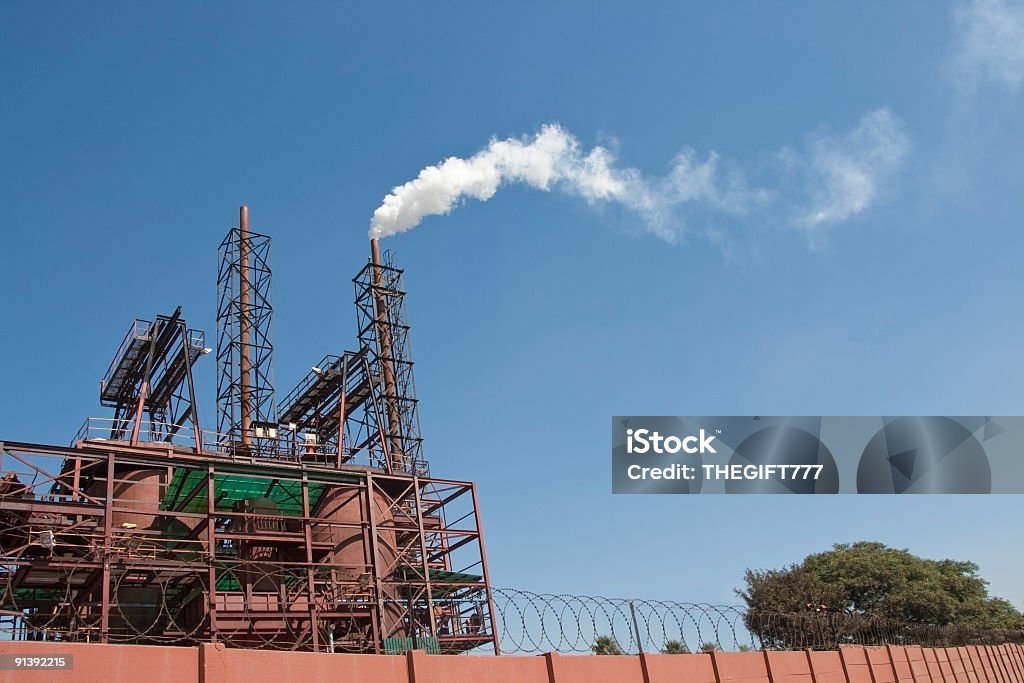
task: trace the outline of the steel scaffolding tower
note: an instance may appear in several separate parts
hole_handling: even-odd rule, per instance
[[[402,270],[394,267],[389,251],[382,258],[377,240],[373,240],[371,260],[354,279],[358,337],[362,348],[369,349],[371,369],[383,379],[374,385],[377,403],[386,407],[386,425],[385,444],[392,470],[413,473],[426,467],[422,455],[422,445],[413,372],[413,365],[406,312]]]
[[[271,331],[272,309],[271,300],[270,237],[249,232],[247,206],[240,209],[239,227],[230,229],[219,249],[218,290],[217,383],[218,433],[226,436],[243,450],[254,447],[259,451],[262,441],[271,437],[270,430],[276,431],[276,410],[274,392]]]
[[[242,206],[239,223],[220,245],[218,324],[218,433],[200,430],[190,368],[206,350],[203,333],[187,328],[179,313],[134,323],[101,382],[101,405],[114,408],[114,418],[89,418],[69,447],[0,441],[0,638],[77,642],[170,643],[222,642],[232,646],[339,652],[395,653],[418,648],[450,654],[499,645],[476,491],[472,482],[431,478],[423,461],[400,270],[372,242],[370,262],[355,279],[360,349],[325,356],[276,408],[272,367],[269,237],[248,232],[248,210]]]

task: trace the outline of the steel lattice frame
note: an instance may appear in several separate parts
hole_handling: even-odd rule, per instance
[[[100,383],[100,404],[114,409],[114,415],[110,422],[109,438],[116,440],[128,438],[137,443],[141,437],[144,441],[173,441],[181,430],[192,431],[194,442],[202,446],[192,367],[200,357],[206,353],[204,331],[188,328],[179,308],[172,315],[157,315],[153,321],[135,319]],[[150,419],[144,423],[148,429],[148,434],[139,434],[143,423],[143,415],[148,413]]]
[[[265,235],[250,233],[243,242],[243,231],[232,227],[219,247],[217,325],[217,389],[218,433],[229,435],[237,441],[242,439],[242,371],[240,359],[244,347],[248,348],[250,361],[249,386],[251,416],[254,422],[276,423],[273,364],[270,248],[272,239]],[[248,344],[243,343],[242,325],[243,311],[241,286],[243,277],[247,278],[249,295],[247,304],[249,335]],[[243,267],[243,260],[249,261],[248,269]],[[243,259],[243,251],[247,251],[248,259]]]
[[[286,397],[279,406],[279,418],[284,424],[281,428],[284,441],[291,439],[293,455],[307,461],[335,462],[338,467],[344,464],[365,464],[388,472],[392,464],[386,455],[386,422],[380,401],[379,378],[371,369],[367,347],[357,352],[345,352],[342,356],[326,355]],[[316,437],[309,448],[297,439],[300,433],[304,436],[312,434]]]
[[[238,228],[231,229],[219,248],[217,366],[218,430],[205,436],[197,423],[190,366],[202,343],[180,326],[187,382],[169,369],[155,391],[146,430],[141,419],[153,363],[137,370],[144,351],[134,328],[129,334],[131,354],[115,356],[115,365],[132,367],[131,390],[113,392],[104,405],[116,407],[114,420],[87,420],[71,448],[0,442],[0,537],[0,631],[8,626],[14,637],[94,642],[174,643],[223,642],[233,646],[323,651],[394,652],[416,647],[458,653],[488,645],[500,654],[475,487],[472,483],[429,478],[422,452],[400,270],[381,260],[377,243],[372,241],[372,260],[355,279],[360,351],[326,357],[285,402],[286,425],[279,425],[272,364],[270,238],[248,231],[248,209],[242,206]],[[134,398],[138,407],[129,439],[125,419]],[[151,343],[148,359],[164,358],[154,346],[174,352],[177,346]],[[191,438],[178,432],[188,418],[194,423]]]
[[[205,641],[223,642],[231,646],[316,651],[382,652],[408,641],[427,640],[441,652],[460,652],[488,645],[499,651],[474,484],[368,470],[313,467],[195,453],[171,445],[131,447],[127,442],[82,441],[76,449],[0,442],[0,470],[13,473],[0,482],[0,627],[7,637],[71,641],[188,644]],[[272,513],[223,499],[229,483],[242,480],[262,490],[284,492],[287,505]],[[365,562],[340,564],[331,547],[332,532],[365,545]],[[355,496],[363,512],[358,519],[340,522],[331,509],[329,492]]]
[[[400,444],[401,462],[399,469],[406,472],[427,473],[427,466],[422,455],[422,443],[413,371],[413,363],[406,312],[402,270],[394,267],[390,252],[385,252],[385,263],[378,265],[369,262],[353,280],[355,288],[356,321],[360,346],[370,349],[370,363],[378,376],[384,375],[383,364],[390,364],[394,370],[396,388],[393,402],[398,414],[397,425],[388,424],[387,441]],[[383,385],[379,383],[375,387],[377,404],[388,405]],[[381,345],[381,334],[389,336],[390,344]],[[390,347],[390,355],[383,352],[384,347]],[[378,302],[383,305],[383,311],[377,311]]]

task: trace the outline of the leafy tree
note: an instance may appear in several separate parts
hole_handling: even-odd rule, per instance
[[[751,652],[756,651],[753,645],[746,644],[740,644],[737,651],[744,652]]]
[[[664,654],[689,654],[690,652],[685,643],[679,640],[668,640],[661,651]]]
[[[801,563],[779,570],[747,570],[745,574],[746,589],[736,591],[748,605],[748,621],[759,613],[842,613],[867,617],[878,617],[920,624],[974,626],[988,628],[1019,628],[1024,626],[1022,615],[1008,601],[988,596],[986,581],[977,575],[978,566],[971,562],[951,560],[928,560],[875,542],[859,542],[851,544],[837,544],[829,551],[810,555]]]
[[[708,641],[702,644],[700,648],[702,652],[710,653],[711,652],[715,652],[720,650],[718,643]]]
[[[624,654],[617,642],[613,637],[605,635],[597,637],[594,644],[590,647],[596,655],[619,655]]]

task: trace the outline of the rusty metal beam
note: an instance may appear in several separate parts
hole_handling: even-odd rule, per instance
[[[62,552],[70,556],[29,557],[24,552],[38,543],[0,550],[1,559],[10,567],[20,567],[28,586],[46,588],[65,573],[94,578],[90,586],[74,580],[74,606],[95,629],[91,636],[52,621],[61,637],[112,641],[124,639],[126,623],[118,609],[114,589],[119,585],[163,591],[162,602],[175,611],[174,596],[200,589],[199,604],[189,603],[198,620],[164,626],[164,636],[223,642],[242,647],[260,647],[272,638],[282,638],[298,649],[325,649],[319,626],[330,620],[363,625],[337,631],[340,650],[381,651],[383,637],[407,634],[405,621],[396,615],[395,600],[409,604],[411,621],[418,634],[437,633],[445,651],[461,651],[491,640],[489,636],[466,638],[436,632],[446,617],[434,616],[430,608],[440,604],[456,615],[481,601],[486,582],[444,582],[429,572],[450,565],[449,555],[455,550],[472,564],[479,532],[442,523],[448,504],[455,509],[446,516],[464,522],[476,509],[466,512],[472,484],[367,470],[353,471],[263,461],[251,463],[141,446],[88,442],[81,449],[6,443],[4,456],[33,463],[39,454],[51,457],[67,480],[74,471],[96,473],[95,483],[81,485],[95,496],[96,504],[5,498],[3,509],[28,516],[25,528],[54,528]],[[113,498],[129,480],[117,475],[128,467],[169,472],[176,468],[203,472],[200,481],[182,488],[177,498],[207,494],[202,513],[162,510],[157,503],[144,514],[177,516],[192,530],[183,536],[167,536],[155,531],[123,533],[117,526],[118,514],[140,512],[136,506]],[[214,481],[223,474],[258,477],[287,486],[301,485],[302,507],[295,515],[261,515],[216,509]],[[312,484],[350,488],[360,499],[362,512],[351,522],[335,522],[331,515],[337,504],[315,509],[312,499]],[[362,570],[349,562],[337,566],[329,555],[335,542],[316,539],[316,525],[350,530],[342,533],[366,545],[367,560]],[[246,596],[229,585],[216,588],[225,571],[247,583],[243,573],[277,577],[273,591],[253,590]],[[281,532],[258,529],[222,532],[216,526],[227,517],[236,522],[266,518],[281,523]],[[269,547],[267,560],[223,554],[245,540]],[[38,592],[30,609],[52,610],[60,606]],[[395,567],[410,563],[421,575],[395,579]],[[302,585],[282,593],[285,577],[301,577]],[[373,580],[368,586],[352,572],[363,572]],[[137,548],[126,545],[129,538],[142,538]],[[148,643],[143,632],[128,639]],[[386,551],[382,539],[394,533]],[[334,596],[323,604],[318,596]],[[444,591],[443,601],[432,593]]]
[[[240,207],[239,230],[239,249],[240,261],[239,284],[239,317],[240,347],[239,351],[240,389],[241,440],[244,445],[251,446],[252,440],[251,354],[250,343],[250,327],[251,323],[250,302],[250,270],[249,255],[250,241],[248,207],[244,205]]]
[[[381,269],[382,263],[379,240],[371,239],[371,261],[373,265],[373,282],[375,293],[376,323],[382,373],[384,382],[386,410],[390,442],[390,459],[392,470],[400,470],[402,462],[401,420],[397,402],[397,393],[393,353],[391,342],[391,325],[388,315],[387,302],[383,290]]]

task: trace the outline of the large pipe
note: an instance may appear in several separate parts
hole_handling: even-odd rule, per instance
[[[240,267],[239,290],[239,313],[240,347],[239,351],[240,389],[241,442],[245,445],[251,445],[252,435],[252,407],[250,382],[251,368],[250,345],[250,311],[249,252],[250,244],[248,208],[245,204],[240,207],[239,232],[239,249]]]
[[[375,293],[375,306],[377,333],[385,392],[385,400],[388,419],[390,439],[389,454],[393,471],[401,469],[402,459],[402,448],[400,418],[400,412],[398,408],[394,363],[391,340],[391,327],[388,315],[385,296],[383,292],[382,261],[378,239],[371,239],[372,282]]]

